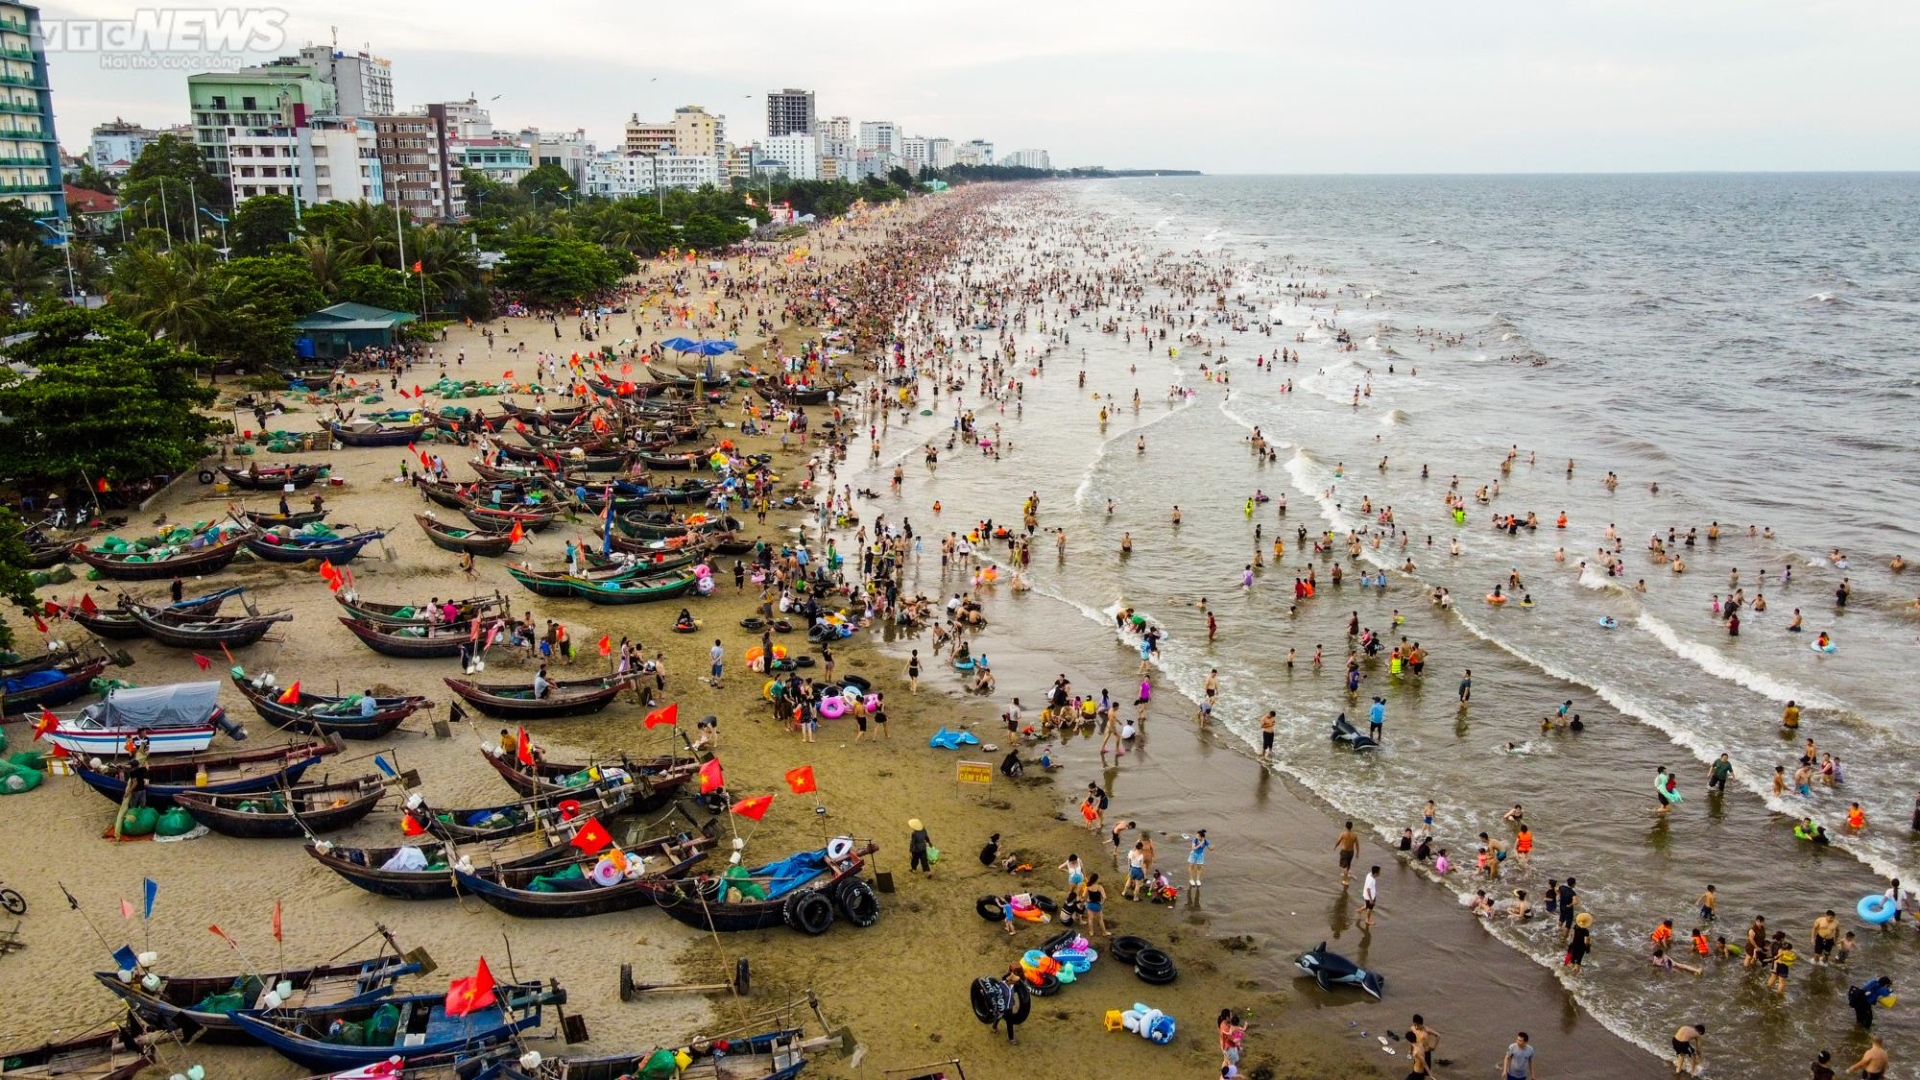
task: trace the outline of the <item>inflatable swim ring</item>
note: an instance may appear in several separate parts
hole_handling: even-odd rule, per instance
[[[841,835],[830,840],[826,847],[826,854],[829,861],[835,862],[843,861],[852,854],[854,846],[852,838]]]
[[[845,715],[847,708],[844,698],[835,695],[824,698],[821,702],[819,708],[820,714],[827,719],[835,719]]]
[[[1497,594],[1488,594],[1485,599],[1488,604],[1503,604],[1507,602],[1507,597]]]
[[[863,700],[862,705],[867,713],[871,715],[878,712],[880,708],[880,700],[878,695],[869,694]]]
[[[1860,899],[1856,910],[1860,918],[1871,924],[1883,924],[1891,921],[1897,913],[1898,905],[1894,899],[1881,895],[1870,895]]]
[[[1810,643],[1809,647],[1817,653],[1828,654],[1834,654],[1837,650],[1837,645],[1830,641],[1823,649],[1817,640]]]
[[[1615,629],[1618,625],[1617,621],[1612,617],[1608,616],[1601,616],[1598,621],[1598,625],[1605,629]]]

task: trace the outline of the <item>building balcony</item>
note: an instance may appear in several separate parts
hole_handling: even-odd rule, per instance
[[[36,59],[35,53],[29,48],[16,48],[0,47],[0,57],[19,60],[32,61]]]
[[[25,103],[14,101],[0,100],[0,112],[31,115],[41,115],[42,107],[37,103]]]
[[[12,131],[0,130],[0,141],[10,140],[25,141],[52,142],[56,141],[53,134],[43,131]]]
[[[10,166],[15,167],[47,167],[50,163],[45,156],[38,157],[0,157],[0,167]]]
[[[23,87],[38,89],[47,89],[45,80],[35,76],[24,76],[0,74],[0,85]]]
[[[10,31],[24,35],[31,36],[31,29],[25,22],[8,18],[0,18],[0,30]]]
[[[63,191],[62,186],[43,181],[39,183],[12,184],[0,183],[0,195],[35,193],[55,193]]]

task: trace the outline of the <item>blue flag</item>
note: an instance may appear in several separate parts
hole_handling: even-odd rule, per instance
[[[133,971],[138,967],[138,960],[137,955],[131,947],[123,945],[120,949],[115,951],[112,956],[119,970]]]
[[[144,880],[144,917],[149,921],[153,911],[159,887],[153,879],[148,878]]]
[[[377,768],[383,773],[389,777],[397,777],[397,774],[393,766],[382,756],[376,755],[373,760]]]

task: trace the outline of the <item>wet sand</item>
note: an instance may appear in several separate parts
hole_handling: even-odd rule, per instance
[[[1245,1074],[1296,1077],[1403,1073],[1405,1056],[1386,1057],[1372,1037],[1424,1010],[1463,1069],[1491,1068],[1514,1027],[1530,1027],[1554,1076],[1656,1076],[1657,1064],[1582,1019],[1547,973],[1478,938],[1442,892],[1414,880],[1381,851],[1385,903],[1371,943],[1335,936],[1335,945],[1389,974],[1386,1003],[1329,995],[1292,978],[1291,958],[1348,922],[1331,874],[1335,822],[1229,748],[1193,738],[1170,706],[1119,775],[1103,778],[1116,807],[1156,831],[1206,826],[1217,843],[1200,904],[1175,908],[1110,902],[1111,927],[1167,945],[1182,973],[1171,987],[1150,987],[1110,961],[1037,1007],[1016,1048],[972,1019],[965,992],[972,977],[996,973],[1051,931],[1028,928],[1013,940],[972,913],[977,895],[1026,888],[1061,894],[1063,856],[1095,846],[1067,811],[1098,767],[1090,745],[1069,747],[1065,771],[964,795],[955,789],[952,756],[924,744],[934,727],[989,722],[998,705],[949,695],[945,677],[929,674],[916,697],[905,692],[899,659],[862,636],[836,651],[841,667],[887,687],[892,739],[853,745],[848,723],[828,721],[811,748],[772,723],[739,657],[758,637],[737,627],[755,599],[725,583],[716,598],[690,602],[704,633],[668,634],[677,603],[620,608],[539,599],[513,585],[495,560],[479,560],[479,581],[463,581],[453,555],[431,547],[409,519],[423,505],[411,489],[392,482],[404,450],[336,450],[325,456],[348,484],[328,492],[335,520],[393,528],[391,562],[374,546],[352,567],[364,598],[395,602],[500,591],[520,610],[565,621],[589,668],[600,635],[627,636],[668,657],[668,700],[679,700],[684,724],[710,712],[722,717],[720,756],[736,794],[779,794],[760,827],[739,819],[750,862],[770,860],[844,832],[880,841],[875,867],[895,877],[879,926],[863,932],[841,925],[817,940],[782,930],[711,938],[646,910],[585,920],[516,921],[475,902],[412,904],[366,895],[312,862],[296,843],[207,837],[180,844],[111,844],[97,837],[113,818],[110,804],[68,777],[0,804],[6,881],[29,896],[24,952],[0,959],[0,1032],[19,1044],[112,1018],[115,1002],[87,974],[109,964],[91,924],[114,945],[143,933],[116,910],[150,876],[162,885],[152,929],[164,969],[204,972],[276,965],[269,913],[284,902],[289,963],[329,958],[383,922],[406,946],[425,945],[442,967],[421,986],[438,987],[485,955],[498,975],[518,974],[561,979],[594,1036],[577,1051],[596,1055],[679,1043],[805,988],[818,992],[828,1021],[849,1028],[865,1054],[816,1058],[807,1075],[870,1076],[958,1056],[973,1076],[1114,1074],[1155,1067],[1193,1076],[1218,1071],[1212,1017],[1226,1005],[1252,1014]],[[448,700],[440,678],[458,673],[452,661],[396,661],[368,652],[334,621],[334,601],[311,570],[241,562],[187,591],[245,583],[262,610],[291,609],[298,620],[236,656],[243,665],[321,690],[389,687]],[[500,726],[478,717],[439,741],[418,717],[392,739],[403,767],[420,770],[428,798],[441,805],[490,804],[510,796],[474,749]],[[667,736],[640,729],[644,708],[623,700],[598,716],[540,724],[534,734],[552,757],[664,750]],[[747,1002],[666,995],[622,1005],[615,994],[618,963],[632,963],[640,981],[717,981],[739,955],[752,960],[755,992]],[[163,1047],[163,1074],[205,1061],[214,1075],[295,1076],[299,1070],[261,1050]],[[1170,1049],[1102,1029],[1101,1014],[1143,1000],[1178,1018],[1181,1033]],[[117,533],[131,537],[162,511],[175,523],[219,516],[230,497],[187,481]],[[146,686],[199,676],[188,653],[133,641],[137,666],[116,673]],[[476,329],[454,328],[440,350],[467,349],[466,377],[494,377],[532,358],[487,350]],[[906,819],[920,816],[946,854],[930,881],[906,873]],[[973,853],[996,830],[1037,869],[1011,881],[980,866]],[[1045,685],[1053,671],[1000,652],[1001,696]],[[845,259],[924,208],[879,218],[857,241],[814,245],[817,256]],[[567,537],[593,538],[591,521],[533,537],[531,561],[552,567]],[[785,789],[780,776],[797,764],[814,764],[827,815]],[[336,839],[344,843],[397,843],[397,816],[385,811]],[[1110,644],[1075,655],[1075,678],[1095,682],[1123,659]],[[717,635],[727,644],[730,673],[721,691],[702,685],[706,649]],[[221,698],[261,744],[281,739],[228,688]],[[502,338],[545,347],[546,323],[501,320]],[[530,677],[532,667],[494,651],[488,678]],[[273,425],[303,430],[318,416],[307,406]],[[207,925],[226,928],[250,962],[240,963]],[[989,619],[1018,619],[1017,603],[990,601]],[[470,476],[462,448],[443,449],[457,478]],[[798,523],[775,515],[762,532],[773,540]],[[54,882],[73,890],[85,918],[66,910]],[[777,438],[742,439],[745,451],[778,451]],[[336,759],[324,767],[337,778],[366,768]],[[78,582],[41,593],[63,601],[86,586]],[[1180,881],[1175,839],[1161,853]],[[778,459],[800,475],[799,446]],[[155,597],[165,584],[134,585],[132,593]],[[564,320],[562,347],[582,348]],[[349,757],[387,744],[349,744]],[[35,630],[11,615],[29,645]]]

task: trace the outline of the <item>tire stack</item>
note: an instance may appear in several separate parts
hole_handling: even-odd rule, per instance
[[[1170,955],[1147,940],[1136,936],[1124,935],[1113,939],[1109,947],[1109,955],[1122,962],[1131,964],[1137,977],[1150,984],[1161,985],[1173,982],[1177,977],[1177,969]]]

